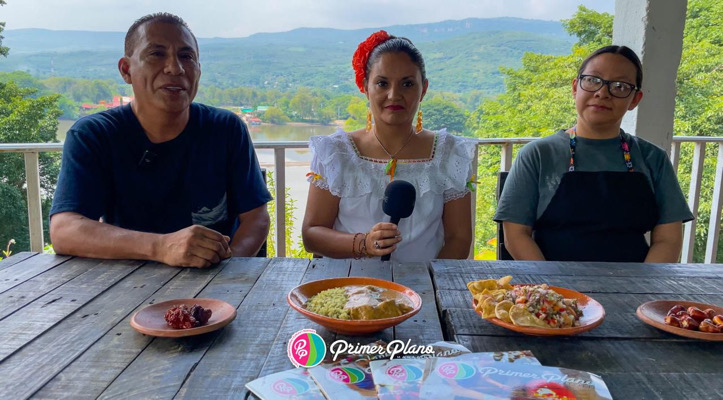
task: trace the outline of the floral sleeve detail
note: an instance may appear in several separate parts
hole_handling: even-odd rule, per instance
[[[467,189],[471,191],[469,192],[475,192],[477,186],[480,182],[476,180],[476,175],[473,175],[470,180],[466,184]]]
[[[312,171],[310,171],[310,172],[306,174],[307,180],[309,183],[313,183],[318,180],[324,180],[324,178],[320,175]]]

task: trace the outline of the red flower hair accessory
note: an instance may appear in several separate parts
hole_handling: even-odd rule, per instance
[[[370,53],[372,52],[375,47],[389,39],[391,37],[385,30],[381,30],[371,35],[364,41],[359,44],[353,56],[352,63],[355,74],[356,84],[362,93],[364,93],[364,81],[366,73],[366,65],[368,61]]]

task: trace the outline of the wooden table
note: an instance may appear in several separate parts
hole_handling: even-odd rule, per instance
[[[723,266],[717,265],[579,263],[498,261],[492,262],[439,260],[432,262],[432,273],[446,338],[455,340],[475,352],[530,349],[543,364],[589,371],[602,375],[615,399],[723,399],[723,342],[705,342],[672,335],[642,323],[635,315],[638,306],[647,301],[661,299],[678,299],[723,305]],[[602,304],[606,312],[604,323],[590,332],[568,337],[533,337],[515,333],[482,320],[470,306],[471,296],[465,285],[468,281],[500,277],[513,274],[513,283],[542,283],[569,288],[588,294]]]
[[[0,262],[0,397],[5,398],[177,398],[243,398],[248,394],[244,384],[258,377],[293,368],[286,354],[286,343],[297,330],[314,328],[329,343],[338,338],[366,344],[375,340],[411,339],[414,344],[426,344],[443,339],[430,275],[426,264],[392,265],[373,261],[235,258],[208,269],[183,269],[142,261],[108,261],[29,253],[21,253]],[[400,326],[367,337],[352,337],[333,334],[306,319],[287,305],[286,294],[301,282],[339,276],[370,276],[395,281],[415,289],[423,299],[423,310]],[[181,339],[154,338],[137,333],[128,324],[133,313],[147,304],[188,297],[207,297],[221,299],[237,307],[237,318],[221,331]]]
[[[244,385],[257,377],[292,368],[286,354],[286,343],[295,331],[313,327],[329,343],[338,338],[365,344],[375,340],[411,339],[413,344],[424,345],[441,339],[456,340],[473,351],[532,350],[543,364],[584,370],[601,374],[615,397],[622,399],[723,399],[723,342],[705,342],[678,337],[645,325],[635,317],[636,306],[651,299],[683,299],[723,305],[723,268],[719,265],[671,265],[529,262],[435,261],[429,264],[384,264],[374,261],[237,258],[207,269],[183,269],[142,261],[107,261],[22,252],[0,263],[0,397],[19,398],[242,398],[248,395]],[[606,321],[593,331],[572,337],[543,338],[515,334],[483,320],[471,309],[467,281],[498,277],[512,274],[515,282],[545,283],[571,288],[591,295],[606,308]],[[423,309],[416,316],[394,328],[365,338],[336,335],[302,317],[286,304],[286,293],[301,282],[338,276],[371,276],[395,281],[415,289],[423,298]],[[224,329],[203,335],[180,339],[155,338],[137,333],[129,326],[130,315],[147,304],[186,297],[210,297],[227,301],[238,308],[238,317]]]

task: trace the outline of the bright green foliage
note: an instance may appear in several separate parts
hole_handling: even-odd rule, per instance
[[[297,237],[296,243],[294,243],[293,236],[293,228],[296,222],[293,214],[296,209],[296,200],[291,197],[288,186],[285,191],[285,199],[286,205],[284,214],[285,220],[286,256],[296,258],[311,258],[313,254],[306,252],[301,238]],[[270,228],[267,240],[267,257],[275,257],[277,254],[277,244],[275,239],[276,223],[276,201],[272,200],[267,204],[270,217]],[[267,186],[272,195],[275,194],[275,182],[273,176],[273,172],[267,171]]]
[[[467,116],[464,110],[452,101],[445,99],[441,96],[436,96],[431,99],[423,102],[421,108],[423,112],[423,123],[425,128],[435,131],[444,128],[453,133],[459,134],[464,132]]]
[[[264,119],[268,122],[274,124],[284,124],[289,122],[289,117],[284,114],[282,110],[276,107],[270,107],[264,114]]]
[[[720,136],[723,131],[723,88],[720,84],[723,80],[723,3],[703,0],[689,0],[683,44],[683,55],[676,82],[678,90],[676,99],[675,122],[675,135],[696,136]],[[715,184],[714,179],[718,149],[717,144],[706,145],[706,153],[697,222],[694,256],[694,262],[702,262],[705,252],[713,191]],[[694,146],[690,143],[681,147],[679,178],[685,194],[688,189],[690,180]],[[723,262],[723,245],[719,241],[717,262]]]
[[[610,44],[613,33],[613,16],[608,13],[600,13],[580,5],[577,12],[572,19],[567,20],[563,20],[563,26],[568,33],[578,38],[578,46],[591,46],[595,48]]]
[[[365,100],[356,96],[351,98],[348,105],[346,109],[350,116],[345,122],[344,129],[347,131],[352,131],[363,128],[366,126],[367,113],[368,109]]]
[[[60,111],[57,106],[58,95],[37,96],[37,89],[18,87],[14,82],[0,83],[0,143],[25,143],[56,142],[55,138]],[[0,154],[0,221],[0,242],[4,242],[12,238],[16,238],[18,250],[24,251],[29,249],[25,184],[26,180],[24,159],[21,153]],[[45,225],[47,225],[47,214],[58,177],[60,156],[58,153],[40,153],[40,163],[41,177],[40,181]],[[45,226],[45,238],[49,237]]]
[[[6,46],[2,46],[2,39],[5,38],[1,35],[5,27],[5,22],[0,22],[0,55],[7,57],[9,50]],[[6,4],[5,0],[0,0],[0,6],[2,6]]]

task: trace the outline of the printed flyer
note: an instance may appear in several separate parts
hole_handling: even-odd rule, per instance
[[[428,399],[442,398],[452,400],[476,399],[495,400],[515,400],[545,398],[563,400],[583,399],[588,400],[611,400],[612,398],[603,380],[597,375],[587,372],[547,366],[535,365],[524,358],[518,359],[511,363],[494,363],[485,358],[479,359],[464,356],[453,359],[429,359],[425,372],[428,376],[423,380],[419,398]]]
[[[451,344],[462,348],[455,348],[460,352],[451,352],[443,346],[438,347],[439,354],[463,354],[453,357],[439,357],[424,359],[377,360],[371,363],[373,379],[376,384],[379,399],[383,400],[412,399],[419,399],[421,386],[438,359],[449,362],[454,362],[485,366],[501,363],[511,363],[515,362],[536,365],[540,364],[530,351],[493,352],[487,353],[469,353],[462,345]]]
[[[257,379],[246,384],[246,388],[252,392],[258,397],[263,400],[279,399],[300,400],[324,400],[324,396],[309,375],[307,369],[303,368],[298,368],[290,370],[284,371],[273,374]]]

